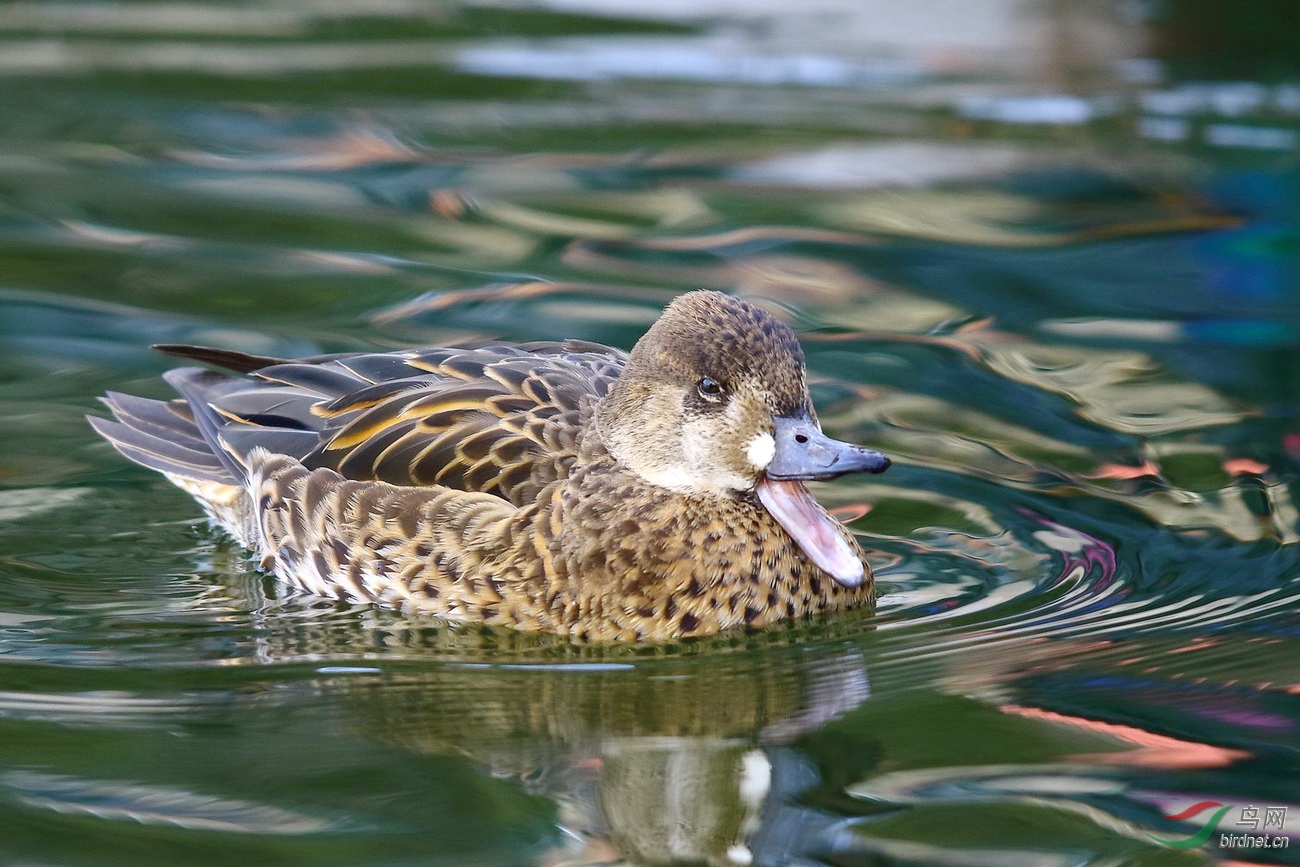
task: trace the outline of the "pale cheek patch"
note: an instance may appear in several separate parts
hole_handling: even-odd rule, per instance
[[[775,453],[775,444],[773,436],[767,433],[762,433],[753,437],[748,444],[746,452],[749,461],[756,470],[764,470],[771,462]]]
[[[687,493],[695,491],[699,487],[699,483],[684,467],[670,467],[668,468],[654,468],[640,473],[640,475],[652,484],[680,493]]]

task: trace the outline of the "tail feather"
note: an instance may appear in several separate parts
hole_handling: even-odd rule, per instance
[[[219,431],[227,421],[212,405],[212,401],[239,387],[241,381],[222,374],[197,368],[181,368],[167,373],[164,377],[181,395],[184,400],[160,401],[111,392],[103,399],[116,420],[88,416],[90,425],[126,457],[146,467],[192,482],[238,486],[244,481],[246,469],[224,444]]]
[[[281,369],[270,373],[264,378],[279,379],[287,383],[296,382],[295,377],[327,376],[327,374],[315,374],[302,370],[325,362],[347,360],[357,358],[384,358],[383,354],[372,354],[353,352],[326,354],[290,359],[257,355],[227,349],[181,344],[156,344],[150,347],[166,355],[204,363],[242,374],[259,373],[273,367]]]
[[[123,456],[150,469],[193,480],[223,484],[235,484],[237,479],[217,456],[205,446],[200,452],[181,444],[196,440],[180,430],[178,417],[177,437],[173,440],[135,425],[130,417],[118,416],[119,422],[91,416],[86,417],[93,429],[110,442]]]
[[[167,355],[210,364],[238,373],[250,373],[271,366],[288,363],[286,359],[254,355],[231,350],[210,347],[179,344],[155,344],[152,348]]]
[[[319,420],[311,410],[323,397],[308,391],[266,383],[254,389],[247,380],[197,366],[170,370],[163,377],[179,394],[181,398],[163,402],[110,391],[103,399],[115,419],[88,417],[91,426],[127,458],[178,479],[240,487],[247,479],[246,454],[259,447],[302,460],[320,445]],[[344,377],[355,384],[362,381],[348,374],[329,374],[337,379]],[[317,384],[331,382],[327,377],[316,377]],[[281,365],[281,371],[293,365]]]
[[[122,424],[140,433],[178,444],[195,451],[206,451],[207,447],[186,405],[179,402],[165,402],[109,391],[102,400]]]
[[[213,407],[213,401],[241,385],[241,381],[216,372],[200,368],[176,368],[163,374],[163,379],[184,398],[193,414],[194,424],[213,455],[225,468],[234,480],[242,483],[247,475],[246,469],[226,447],[221,439],[221,429],[228,421]]]

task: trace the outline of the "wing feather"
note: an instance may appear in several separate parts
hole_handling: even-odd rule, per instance
[[[496,495],[518,506],[531,502],[547,484],[566,477],[578,453],[583,425],[595,399],[603,396],[626,362],[626,353],[594,344],[541,343],[524,346],[487,346],[325,356],[305,361],[285,361],[258,369],[242,380],[211,373],[199,381],[212,384],[200,396],[207,406],[197,424],[205,439],[217,432],[228,449],[241,456],[258,447],[299,458],[309,469],[328,468],[354,480],[379,480],[402,486],[437,486]]]

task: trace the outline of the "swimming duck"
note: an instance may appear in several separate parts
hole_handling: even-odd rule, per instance
[[[812,498],[803,482],[889,467],[882,453],[829,438],[820,431],[807,387],[804,354],[792,330],[760,307],[720,293],[703,291],[680,295],[629,352],[575,341],[343,354],[286,360],[202,347],[158,346],[168,354],[221,366],[230,373],[188,366],[164,374],[181,398],[161,402],[110,392],[104,400],[117,421],[91,417],[90,424],[126,457],[161,473],[200,502],[212,518],[258,557],[261,568],[310,593],[430,613],[454,620],[564,633],[592,641],[664,641],[873,603],[872,575],[853,536]]]

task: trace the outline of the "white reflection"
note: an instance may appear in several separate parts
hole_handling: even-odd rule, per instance
[[[1289,129],[1231,124],[1214,124],[1206,127],[1204,134],[1208,144],[1224,147],[1239,147],[1264,150],[1294,150],[1300,143],[1300,132]]]
[[[72,815],[82,814],[109,821],[128,821],[151,825],[166,825],[195,830],[281,835],[316,834],[341,830],[340,823],[259,803],[192,792],[183,789],[115,780],[97,780],[74,776],[13,769],[0,776],[0,790],[7,789],[12,797],[27,806]]]
[[[728,41],[713,40],[616,39],[604,38],[598,42],[587,40],[562,40],[484,44],[459,50],[454,57],[458,70],[483,75],[586,81],[627,78],[741,83],[745,84],[832,87],[911,83],[921,78],[922,68],[907,62],[884,60],[863,62],[810,54],[765,54],[750,50],[741,50]]]
[[[1092,99],[1064,94],[1046,94],[1029,96],[983,96],[971,97],[958,101],[958,113],[965,118],[1017,124],[1079,125],[1117,113],[1120,106],[1115,98],[1098,98]]]

